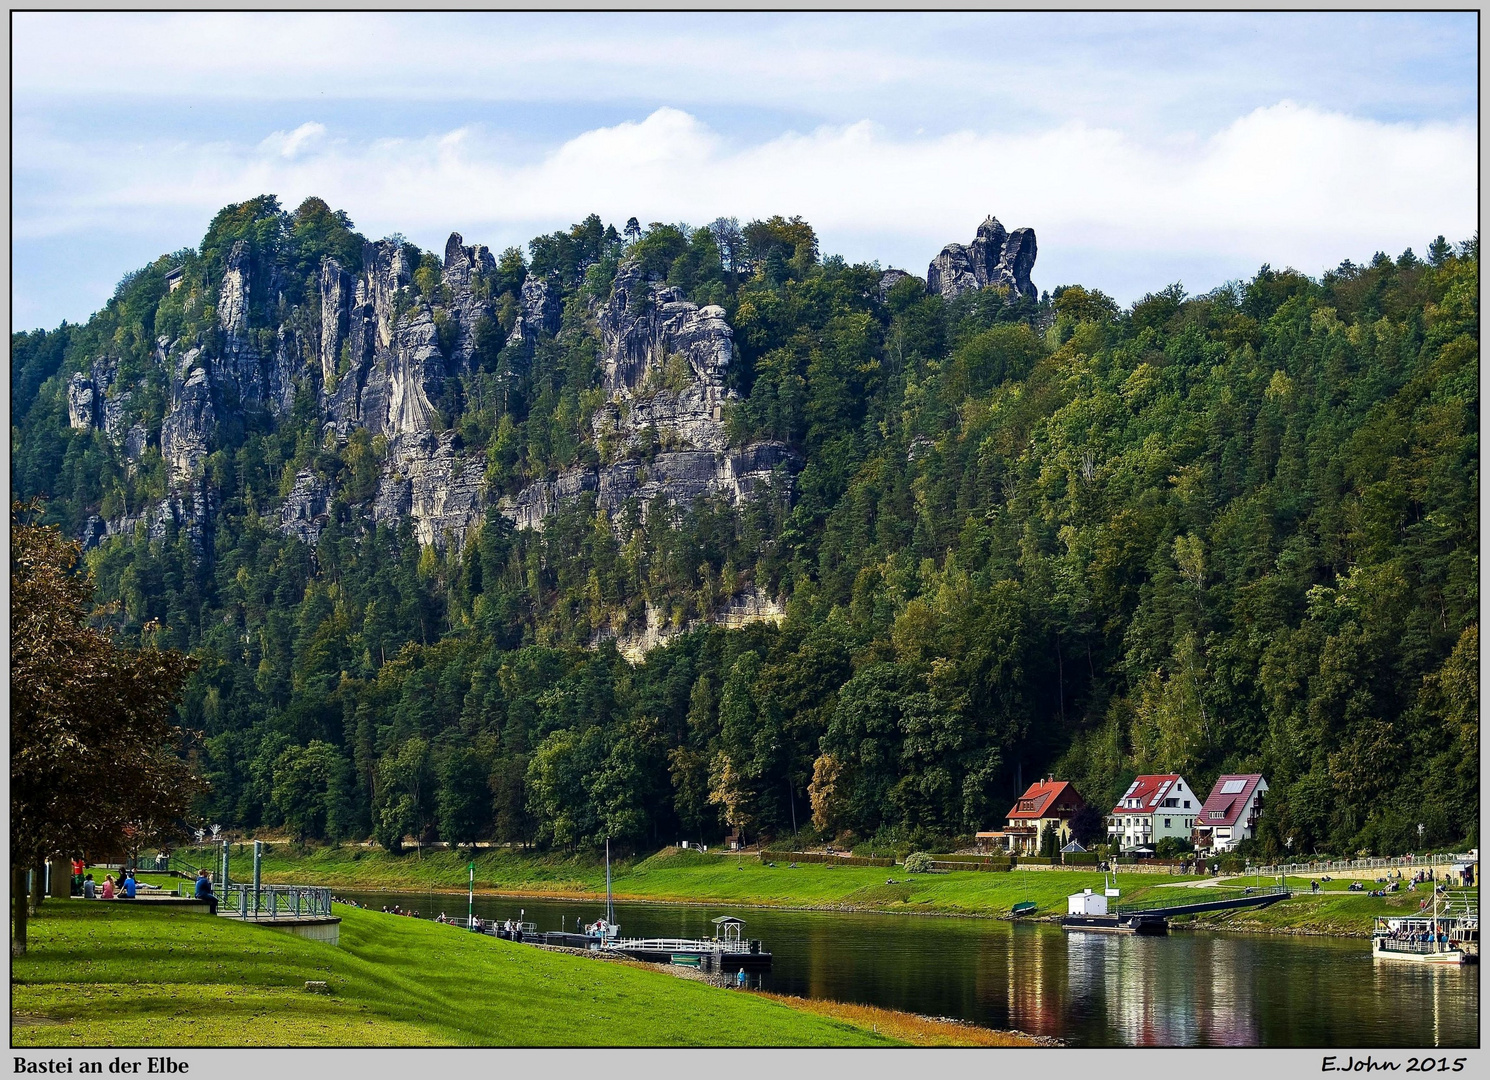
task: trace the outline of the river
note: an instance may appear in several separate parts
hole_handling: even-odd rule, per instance
[[[1079,1046],[1235,1046],[1357,1048],[1478,1046],[1479,966],[1454,968],[1372,960],[1367,940],[1177,930],[1165,937],[1064,932],[1059,926],[949,917],[812,912],[699,905],[616,903],[616,917],[625,937],[711,937],[710,917],[731,913],[747,920],[747,937],[761,939],[773,955],[772,971],[750,980],[765,989],[803,996],[864,1003],[1054,1037]],[[542,930],[573,929],[577,920],[594,921],[604,902],[476,897],[475,914],[488,920],[524,917]],[[450,894],[386,893],[337,889],[335,894],[378,909],[396,904],[429,917],[442,913],[465,919],[467,897]]]

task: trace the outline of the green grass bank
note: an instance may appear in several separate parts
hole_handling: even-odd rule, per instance
[[[12,1039],[15,1046],[312,1046],[529,1045],[875,1046],[899,1043],[864,1026],[750,993],[720,989],[639,966],[555,953],[466,933],[437,924],[337,906],[343,921],[339,947],[200,913],[112,903],[50,900],[30,925],[31,950],[12,965]],[[308,993],[307,980],[325,981],[330,994]]]
[[[663,902],[697,902],[836,910],[863,910],[990,917],[1008,916],[1015,904],[1034,901],[1038,917],[1055,917],[1066,912],[1066,896],[1083,888],[1102,888],[1104,875],[1093,871],[1016,870],[1004,873],[969,871],[907,875],[902,869],[812,864],[768,866],[752,856],[740,857],[665,849],[655,855],[613,862],[613,892],[621,899]],[[468,856],[446,851],[391,856],[379,849],[352,846],[298,851],[289,845],[273,845],[264,860],[265,880],[369,889],[466,891]],[[1378,898],[1347,892],[1343,881],[1330,882],[1321,894],[1310,895],[1308,879],[1290,879],[1295,897],[1266,909],[1218,914],[1193,920],[1193,925],[1256,932],[1369,936],[1375,916],[1415,912],[1423,891]],[[481,892],[577,898],[604,895],[604,865],[590,858],[522,853],[504,849],[477,855],[475,885]],[[1126,901],[1205,899],[1231,896],[1250,880],[1237,879],[1231,888],[1179,888],[1180,883],[1199,879],[1132,873],[1120,875],[1119,884]]]

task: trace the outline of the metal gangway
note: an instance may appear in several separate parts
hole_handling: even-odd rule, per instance
[[[323,919],[331,916],[332,893],[329,887],[285,885],[254,885],[250,883],[229,883],[218,895],[218,915],[258,921],[274,921],[298,919]],[[179,896],[194,896],[194,882],[180,882],[177,889]]]
[[[1131,916],[1139,916],[1146,919],[1167,918],[1188,914],[1267,906],[1290,897],[1291,893],[1285,885],[1247,886],[1241,896],[1177,904],[1167,899],[1117,905],[1113,913],[1121,919]]]

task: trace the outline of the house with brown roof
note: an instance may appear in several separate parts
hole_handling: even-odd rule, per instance
[[[1206,847],[1219,852],[1233,849],[1241,841],[1254,836],[1263,796],[1269,788],[1261,774],[1237,774],[1219,776],[1193,827],[1196,847]]]
[[[1108,818],[1109,842],[1123,850],[1152,849],[1162,838],[1173,837],[1189,840],[1200,808],[1198,798],[1179,774],[1141,775],[1136,778],[1112,810]]]
[[[1004,830],[976,834],[981,847],[994,847],[1012,854],[1038,854],[1047,831],[1054,830],[1057,837],[1057,847],[1071,840],[1070,823],[1071,816],[1085,806],[1085,801],[1070,783],[1047,778],[1030,786],[1007,813],[1008,824]]]

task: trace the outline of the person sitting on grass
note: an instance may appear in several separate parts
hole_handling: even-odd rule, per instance
[[[111,900],[115,898],[115,883],[113,875],[107,875],[103,886],[102,899],[107,900]]]
[[[137,886],[132,870],[126,870],[123,885],[123,894],[121,898],[133,900],[136,896],[136,890]]]
[[[203,900],[209,905],[209,915],[217,915],[218,900],[213,891],[211,880],[207,870],[203,868],[198,870],[198,875],[195,885],[195,897],[199,900]]]
[[[85,875],[82,888],[82,897],[89,900],[95,899],[97,891],[93,873],[89,873]]]

